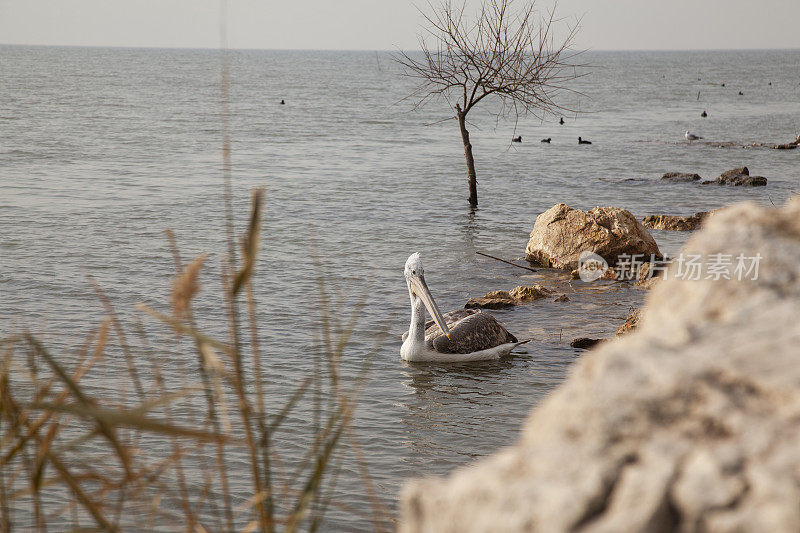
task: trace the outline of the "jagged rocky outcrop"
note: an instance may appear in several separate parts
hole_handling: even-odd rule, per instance
[[[638,326],[641,316],[641,309],[635,309],[627,316],[625,322],[619,326],[616,332],[616,336],[620,336],[631,332],[635,330]]]
[[[443,478],[411,481],[402,492],[400,532],[545,531],[549,532],[682,531],[689,532],[800,531],[800,323],[800,198],[779,210],[749,203],[724,209],[690,238],[683,252],[710,258],[719,253],[761,258],[756,279],[682,279],[673,271],[651,291],[637,330],[598,347],[577,360],[567,380],[532,413],[517,444]]]
[[[577,269],[580,254],[585,251],[593,252],[605,259],[610,265],[614,265],[621,254],[641,254],[649,260],[651,255],[660,256],[657,244],[646,228],[628,210],[612,207],[597,207],[587,212],[559,203],[537,217],[526,248],[526,259],[533,263],[548,267],[563,269]]]
[[[746,166],[734,169],[723,172],[716,180],[709,183],[714,183],[718,185],[749,186],[767,186],[767,178],[760,176],[750,176],[749,170]]]
[[[476,298],[470,298],[464,307],[467,308],[478,308],[497,309],[511,307],[532,301],[552,295],[553,291],[541,285],[535,285],[533,286],[518,286],[509,291],[500,290],[488,292],[485,296]]]
[[[649,229],[673,231],[693,231],[700,227],[703,221],[709,214],[709,212],[700,212],[690,216],[658,215],[650,215],[643,218],[642,223],[645,227]]]

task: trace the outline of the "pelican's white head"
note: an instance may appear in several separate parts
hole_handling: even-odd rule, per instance
[[[416,306],[418,301],[422,302],[433,320],[435,321],[445,335],[449,337],[449,330],[444,319],[429,290],[425,281],[423,268],[419,253],[413,253],[409,257],[405,264],[404,275],[406,279],[412,306]]]
[[[409,256],[405,264],[405,269],[404,274],[407,280],[409,280],[411,276],[424,276],[424,271],[420,257],[420,253],[416,252]]]

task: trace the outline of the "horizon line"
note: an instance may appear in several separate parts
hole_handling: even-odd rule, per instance
[[[87,48],[143,50],[181,50],[254,51],[287,52],[394,52],[398,51],[409,52],[422,52],[418,49],[408,49],[396,48],[392,49],[374,48],[265,48],[233,47],[225,48],[206,46],[169,46],[147,45],[116,45],[62,44],[22,43],[8,43],[0,42],[0,46],[34,47],[53,48]],[[779,48],[765,47],[763,48],[627,48],[583,49],[582,52],[717,52],[752,51],[800,51],[800,47]]]

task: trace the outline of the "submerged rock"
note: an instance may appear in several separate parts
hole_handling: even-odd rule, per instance
[[[526,248],[526,260],[548,267],[563,269],[577,269],[580,253],[587,251],[599,255],[611,265],[616,264],[618,257],[623,254],[641,254],[648,259],[653,255],[660,256],[660,252],[655,241],[648,231],[628,210],[612,207],[597,207],[587,212],[572,208],[562,203],[556,205],[537,217]]]
[[[661,179],[674,182],[689,182],[698,181],[701,179],[701,175],[690,173],[673,172],[669,172],[662,175]]]
[[[798,135],[795,141],[794,141],[790,143],[774,145],[771,147],[774,149],[778,149],[782,150],[793,149],[797,148],[800,144],[800,135]]]
[[[659,230],[676,231],[692,231],[698,228],[706,217],[709,215],[709,212],[700,212],[690,216],[656,215],[651,215],[642,219],[642,223],[646,228]]]
[[[710,257],[720,253],[762,258],[756,279],[684,279],[668,276],[651,293],[637,330],[598,347],[591,355],[576,361],[567,380],[532,413],[517,444],[444,477],[408,482],[401,496],[400,532],[657,531],[800,531],[800,366],[798,362],[800,337],[800,200],[793,200],[780,210],[748,203],[723,210],[690,238],[683,252]]]
[[[570,344],[571,347],[581,349],[589,349],[601,343],[605,339],[588,338],[580,337],[573,340]]]
[[[549,296],[553,291],[540,285],[532,286],[518,286],[510,291],[497,290],[487,293],[484,297],[474,298],[470,298],[464,307],[467,308],[477,308],[498,309],[515,306]]]
[[[470,298],[467,302],[464,307],[469,308],[499,309],[516,306],[517,305],[517,301],[511,297],[508,291],[498,290],[487,293],[485,296],[476,298]]]
[[[757,176],[750,176],[749,169],[746,167],[742,167],[724,172],[716,179],[715,183],[722,185],[747,186],[767,186],[767,180],[765,177]]]
[[[553,291],[541,285],[536,285],[532,286],[517,286],[509,292],[510,296],[516,300],[522,303],[536,300],[551,295]]]
[[[597,280],[614,280],[617,278],[618,274],[615,268],[609,267]],[[581,272],[576,269],[570,271],[570,279],[576,280],[581,279]]]

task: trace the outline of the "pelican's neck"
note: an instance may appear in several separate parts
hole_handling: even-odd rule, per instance
[[[412,311],[408,341],[414,344],[424,345],[425,337],[425,311],[424,304],[421,298],[415,296],[410,293]]]

